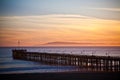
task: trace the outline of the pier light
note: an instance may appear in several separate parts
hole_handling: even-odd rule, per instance
[[[96,52],[97,51],[92,51],[92,56],[94,56]]]
[[[83,54],[82,50],[81,52],[81,56]]]
[[[94,54],[94,52],[92,52],[92,57]]]
[[[106,52],[106,56],[109,56],[108,52]]]

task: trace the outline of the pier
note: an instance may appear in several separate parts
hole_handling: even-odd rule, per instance
[[[120,57],[104,56],[87,55],[83,55],[67,54],[53,53],[37,52],[27,52],[27,50],[15,50],[17,49],[11,51],[14,53],[12,55],[14,60],[15,59],[26,60],[35,61],[51,65],[56,65],[60,66],[58,65],[67,66],[65,65],[70,66],[76,66],[80,68],[83,68],[88,70],[97,71],[115,72],[119,72],[120,70]]]

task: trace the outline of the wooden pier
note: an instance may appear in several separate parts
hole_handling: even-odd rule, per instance
[[[50,64],[59,65],[57,66],[62,65],[77,66],[77,67],[84,68],[88,70],[97,71],[102,71],[115,72],[119,72],[120,70],[120,57],[104,56],[85,55],[80,55],[68,54],[52,53],[32,52],[27,52],[27,50],[12,50],[13,54],[13,58],[15,59],[26,60],[37,61],[43,63],[48,64],[52,65]]]

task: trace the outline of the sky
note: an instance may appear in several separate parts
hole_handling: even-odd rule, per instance
[[[120,0],[0,0],[0,46],[18,46],[17,42],[20,41],[20,46],[43,46],[48,44],[46,43],[55,42],[59,42],[68,43],[66,42],[73,43],[69,45],[86,46],[120,46]]]

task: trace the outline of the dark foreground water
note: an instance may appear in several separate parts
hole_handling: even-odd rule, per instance
[[[12,57],[12,49],[16,49],[11,47],[7,48],[0,48],[0,74],[9,74],[16,73],[14,74],[19,73],[39,73],[54,72],[61,72],[76,71],[77,68],[73,66],[63,66],[47,65],[43,64],[39,62],[26,61],[20,60],[14,60]],[[58,54],[62,53],[67,54],[72,54],[87,55],[105,56],[120,56],[120,47],[26,47],[24,48],[18,48],[21,49],[27,49],[27,51],[36,52],[46,52],[53,53],[53,52],[57,54],[60,53]],[[83,71],[85,70],[80,70]]]

